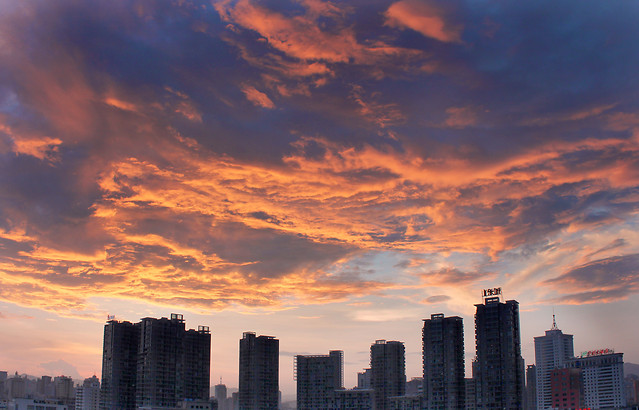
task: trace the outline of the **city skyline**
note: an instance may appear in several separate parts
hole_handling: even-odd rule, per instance
[[[297,353],[288,351],[281,352],[278,356],[280,373],[284,365],[284,376],[279,376],[280,391],[283,391],[284,398],[290,400],[295,398],[294,392],[297,389],[292,370],[288,375],[286,370],[289,366],[291,371],[295,365],[293,357],[301,355],[312,356],[317,355],[322,356],[322,353],[315,353],[299,350]],[[349,369],[344,370],[344,379],[348,381],[344,383],[344,389],[352,388],[358,386],[357,377],[357,373],[370,367],[370,353],[367,351],[358,351],[359,345],[354,348],[343,348],[339,351],[351,351],[355,350],[358,357],[367,356],[359,362],[349,361],[345,362]],[[418,351],[407,352],[406,365],[406,379],[407,381],[414,377],[421,377],[423,374],[423,357],[422,341],[423,339],[421,326],[418,330],[420,334],[419,341],[420,345]],[[464,337],[466,349],[464,353],[465,361],[465,369],[466,377],[472,377],[472,360],[477,357],[475,349],[476,340],[474,335],[471,337]],[[239,375],[238,364],[236,361],[234,369],[227,367],[228,374],[236,374],[230,380],[221,376],[218,382],[225,384],[230,390],[239,391]],[[601,352],[610,352],[614,353],[615,349],[593,347],[586,342],[582,341],[581,346],[586,346],[579,350],[575,348],[574,355],[577,358],[585,354]],[[211,374],[216,374],[213,370],[215,357],[229,356],[229,352],[218,349],[213,344],[211,347]],[[534,337],[528,344],[523,336],[522,339],[522,345],[531,344],[532,354],[531,358],[525,358],[525,365],[534,364],[536,361],[533,341],[542,335]],[[470,324],[461,317],[464,328],[470,327],[471,331],[475,331],[475,325],[474,320],[470,320]],[[556,319],[553,313],[552,324],[549,328],[545,330],[546,334],[549,332],[556,331],[557,327]],[[113,315],[107,318],[107,323],[112,323],[121,320]],[[387,342],[384,340],[376,339],[370,343],[372,347],[378,342]],[[256,334],[252,331],[242,332],[243,338],[248,334]],[[65,366],[75,369],[72,363],[64,363]],[[435,316],[440,316],[444,313],[431,314],[431,319]],[[234,351],[239,363],[239,350]],[[211,388],[216,384],[214,379],[211,378]],[[177,314],[171,314],[171,316],[177,316],[183,318],[185,315]],[[69,376],[69,373],[61,372],[59,375]],[[469,342],[471,345],[471,351],[467,350]],[[268,338],[274,338],[278,336],[262,336]],[[75,381],[81,381],[82,377],[77,377]],[[48,373],[55,376],[55,371]],[[127,324],[123,319],[120,323]],[[13,375],[13,370],[8,372]],[[401,341],[396,343],[405,344]],[[330,346],[335,343],[329,342]],[[629,359],[624,362],[630,363]],[[605,346],[612,346],[610,343]],[[20,372],[21,375],[27,372]],[[35,373],[30,376],[37,376]],[[237,343],[237,338],[233,340]],[[415,359],[419,355],[419,360]],[[488,289],[489,292],[494,289]],[[469,330],[465,329],[464,333]],[[409,358],[412,354],[413,358]],[[501,289],[499,291],[501,295]]]
[[[421,376],[421,321],[437,313],[464,318],[466,375],[474,356],[473,315],[483,289],[502,287],[505,299],[519,301],[523,359],[534,364],[534,338],[551,329],[553,312],[562,331],[574,336],[574,351],[611,348],[624,353],[624,361],[639,364],[639,345],[633,316],[639,309],[639,67],[639,3],[618,1],[502,2],[411,0],[233,0],[154,2],[148,0],[25,2],[0,1],[0,356],[4,370],[34,374],[65,374],[80,380],[101,374],[102,332],[107,314],[136,324],[141,318],[181,313],[186,321],[211,327],[211,379],[237,388],[238,341],[245,331],[280,339],[280,386],[285,395],[294,393],[293,356],[344,350],[344,387],[355,386],[357,372],[368,366],[369,345],[379,339],[404,342],[407,377]]]

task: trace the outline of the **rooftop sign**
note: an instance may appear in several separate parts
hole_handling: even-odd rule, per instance
[[[499,288],[495,288],[483,289],[482,291],[482,295],[484,298],[502,295],[502,291],[500,287]]]
[[[582,352],[578,357],[583,358],[598,356],[609,354],[613,354],[615,349],[611,349],[607,348],[606,349],[602,349],[587,351]]]

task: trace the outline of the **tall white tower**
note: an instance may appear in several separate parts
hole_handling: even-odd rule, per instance
[[[534,337],[535,351],[536,379],[537,393],[537,409],[552,409],[551,383],[550,375],[553,369],[563,367],[567,360],[574,357],[573,335],[564,334],[557,326],[554,313],[553,316],[553,324],[550,330],[545,331],[545,336]]]

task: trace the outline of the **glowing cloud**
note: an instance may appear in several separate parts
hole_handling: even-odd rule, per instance
[[[270,109],[275,108],[274,104],[266,94],[258,90],[251,86],[243,86],[242,90],[246,96],[247,99],[257,106],[261,106],[261,107]]]
[[[392,27],[410,28],[428,37],[444,42],[460,42],[461,29],[445,21],[445,17],[439,8],[430,2],[426,1],[412,0],[402,0],[391,5],[386,12],[387,24]]]

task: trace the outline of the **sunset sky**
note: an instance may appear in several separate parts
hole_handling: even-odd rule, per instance
[[[279,337],[281,354],[280,385],[285,395],[294,394],[293,355],[345,350],[345,386],[356,385],[355,373],[368,365],[369,346],[376,338],[406,342],[408,378],[421,375],[421,320],[439,312],[464,317],[467,369],[474,354],[473,305],[481,302],[481,288],[501,286],[506,298],[520,301],[524,359],[534,363],[533,338],[551,327],[553,308],[562,331],[574,334],[576,351],[607,347],[623,353],[626,362],[639,363],[639,28],[639,1],[604,1],[360,0],[114,1],[0,1],[0,370],[41,375],[101,376],[102,330],[107,314],[131,321],[183,312],[189,328],[207,324],[212,330],[212,381],[237,387],[238,341],[245,330]]]

